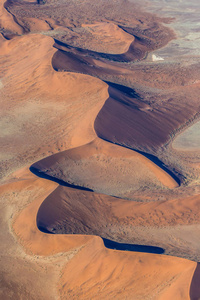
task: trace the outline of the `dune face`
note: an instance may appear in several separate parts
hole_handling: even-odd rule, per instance
[[[98,49],[99,52],[104,52],[106,47],[108,53],[112,53],[117,54],[116,51],[117,49],[118,54],[124,53],[128,51],[130,45],[134,40],[135,39],[133,35],[130,35],[118,26],[112,23],[108,23],[98,22],[100,23],[92,24],[83,24],[82,26],[89,35],[91,35],[90,44],[90,45],[98,43],[99,44]],[[91,46],[90,50],[95,50],[96,47],[92,48]],[[102,42],[102,49],[100,49],[101,45]]]
[[[76,130],[76,122],[80,117],[80,122],[84,122],[83,118],[87,118],[88,123],[82,124],[82,133],[86,125],[88,128],[89,120],[86,114],[90,115],[91,122],[96,116],[92,117],[92,111],[98,112],[107,97],[107,92],[106,85],[98,80],[82,75],[80,79],[78,74],[72,74],[64,75],[55,73],[51,65],[51,60],[52,56],[55,51],[52,47],[53,42],[51,38],[37,35],[31,35],[30,37],[26,36],[21,37],[20,42],[16,39],[3,43],[1,47],[1,54],[2,86],[1,91],[2,95],[1,100],[1,152],[4,156],[2,163],[1,177],[5,176],[8,170],[14,171],[21,166],[25,166],[28,161],[32,161],[65,148],[66,143],[70,143],[70,138],[66,139],[66,128],[69,128],[68,132]],[[71,100],[76,111],[82,101],[83,103],[81,112],[73,115],[70,111]],[[57,118],[61,121],[58,127],[54,127]],[[16,55],[18,55],[18,61],[13,65]],[[58,137],[52,141],[52,134]],[[84,140],[84,134],[80,134],[82,139]],[[89,142],[93,133],[90,133]],[[47,52],[43,49],[50,48]],[[48,127],[48,133],[45,132]]]
[[[97,139],[89,144],[70,150],[65,151],[47,158],[32,165],[33,172],[36,170],[54,178],[60,180],[76,187],[77,186],[89,189],[96,192],[114,196],[123,197],[136,191],[141,192],[145,189],[157,189],[174,188],[178,186],[177,182],[169,175],[153,163],[141,155],[118,146],[111,145],[104,141]]]
[[[104,248],[96,241],[77,255],[68,265],[63,276],[62,283],[64,287],[61,294],[63,298],[70,296],[75,299],[86,299],[90,298],[97,299],[107,298],[111,299],[118,298],[140,299],[142,298],[169,299],[174,297],[177,299],[190,299],[186,286],[182,286],[182,290],[178,288],[179,284],[182,285],[186,278],[189,282],[191,280],[189,274],[193,268],[192,264],[183,260],[177,261],[172,258],[168,261],[168,257],[164,257],[160,256],[158,261],[155,255],[145,254],[141,254],[131,255],[131,253],[111,251]],[[85,256],[89,256],[90,264],[85,264]],[[156,265],[156,271],[152,272]]]
[[[197,243],[188,237],[192,234],[192,227],[195,235],[199,230],[194,226],[198,221],[200,215],[195,213],[199,205],[199,197],[194,197],[189,199],[164,201],[159,203],[154,202],[146,203],[137,203],[87,191],[79,190],[63,186],[56,189],[52,194],[47,197],[38,210],[37,219],[37,224],[41,231],[55,234],[59,233],[97,235],[110,240],[128,244],[138,244],[154,246],[163,248],[166,254],[178,256],[195,260],[199,260],[199,247]],[[177,239],[182,242],[182,247],[179,246]],[[170,232],[169,225],[173,228]],[[184,225],[188,224],[188,230]],[[189,210],[192,210],[190,217]],[[173,233],[173,236],[169,236]]]
[[[198,45],[198,26],[191,23],[191,19],[197,21],[198,6],[195,0],[188,4],[180,3],[180,11],[175,1],[163,4],[156,0],[145,2],[147,13],[142,8],[144,2],[120,0],[100,1],[47,1],[39,4],[33,1],[8,1],[0,3],[0,84],[1,188],[0,192],[1,246],[1,279],[0,298],[5,299],[178,299],[200,299],[199,278],[200,245],[199,240],[200,173],[199,136],[199,88],[200,78]]]
[[[23,33],[23,29],[16,21],[15,17],[11,14],[9,14],[5,7],[4,3],[5,2],[1,0],[0,3],[0,22],[1,34],[11,36],[17,34],[21,34]]]

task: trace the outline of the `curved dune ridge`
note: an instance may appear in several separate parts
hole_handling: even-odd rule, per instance
[[[107,81],[111,75],[117,76],[125,74],[124,77],[129,77],[137,74],[128,67],[121,70],[118,66],[114,68],[112,61],[124,61],[135,60],[138,54],[136,41],[134,41],[128,52],[123,55],[116,55],[100,54],[81,49],[73,48],[57,40],[54,46],[61,50],[55,53],[52,61],[53,67],[57,70],[63,70],[83,73],[98,77],[108,82],[109,88],[109,97],[96,118],[94,126],[98,136],[104,139],[129,148],[135,149],[157,155],[158,149],[162,146],[169,142],[171,138],[180,128],[184,124],[189,120],[198,117],[195,112],[199,111],[199,104],[196,97],[193,98],[193,106],[191,106],[189,101],[191,89],[187,87],[170,91],[170,95],[167,95],[161,91],[152,93],[144,93],[141,88],[137,92],[133,89],[125,86]],[[153,97],[157,98],[162,96],[165,99],[161,103],[152,101]],[[140,59],[144,56],[148,48],[140,52]],[[193,92],[197,97],[198,86]],[[104,63],[105,58],[111,60],[105,64]]]
[[[23,32],[23,31],[20,25],[19,25],[15,22],[15,18],[10,14],[7,12],[4,6],[4,0],[1,0],[0,3],[0,28],[4,28],[11,33],[18,34],[22,34]]]
[[[98,51],[101,52],[105,52],[105,48],[108,53],[112,53],[113,51],[116,55],[116,51],[119,54],[127,52],[129,48],[131,43],[134,41],[135,37],[127,33],[122,29],[118,26],[112,23],[96,22],[98,23],[92,24],[82,24],[82,27],[92,35],[92,39],[93,39],[98,43],[100,44],[98,47]],[[102,43],[102,50],[99,48]],[[91,44],[93,44],[91,40]]]
[[[81,186],[92,190],[96,192],[114,195],[120,197],[124,197],[128,191],[130,193],[145,186],[160,188],[168,187],[169,188],[174,188],[178,186],[177,182],[161,169],[142,155],[116,145],[110,145],[106,142],[96,138],[94,141],[86,145],[56,154],[32,165],[32,168],[63,181],[76,186]]]
[[[3,98],[2,103],[3,118],[1,126],[8,128],[3,131],[2,144],[5,155],[2,174],[5,179],[12,172],[12,177],[3,186],[1,192],[4,198],[13,199],[15,192],[20,205],[13,220],[12,209],[5,214],[4,219],[8,223],[12,222],[15,235],[9,230],[12,240],[16,235],[28,254],[37,255],[32,258],[23,258],[34,263],[37,259],[41,266],[42,280],[35,294],[26,289],[20,292],[22,285],[27,286],[27,281],[32,278],[35,285],[37,280],[32,274],[39,271],[33,268],[27,272],[27,278],[17,279],[17,268],[14,275],[16,295],[32,298],[55,299],[58,292],[55,288],[58,282],[59,295],[60,299],[112,299],[116,298],[129,299],[195,299],[199,297],[198,280],[199,268],[197,263],[181,258],[148,253],[128,252],[106,249],[102,238],[122,243],[147,245],[164,250],[166,254],[188,258],[190,249],[185,246],[186,240],[181,241],[170,236],[170,226],[176,230],[176,226],[197,224],[199,219],[198,209],[199,203],[198,187],[192,196],[186,197],[188,189],[180,184],[176,176],[171,176],[172,172],[185,176],[184,169],[179,170],[176,163],[169,159],[166,146],[176,133],[189,124],[197,117],[198,102],[194,97],[198,91],[198,84],[190,95],[193,106],[187,102],[190,88],[186,86],[182,90],[172,87],[168,95],[166,91],[159,91],[153,88],[150,92],[142,85],[145,71],[143,65],[137,65],[139,77],[137,89],[124,85],[124,79],[129,80],[136,70],[123,62],[138,61],[144,58],[148,52],[165,45],[174,36],[169,29],[163,27],[156,23],[148,27],[148,21],[141,30],[122,25],[116,28],[116,24],[102,22],[86,26],[108,43],[106,35],[115,28],[115,34],[124,38],[126,32],[132,36],[131,46],[123,44],[125,53],[120,54],[113,50],[115,54],[103,53],[70,45],[56,38],[53,49],[53,39],[39,34],[30,34],[7,41],[3,37],[1,41],[2,89]],[[39,30],[49,31],[56,19],[39,24],[34,25],[35,19],[27,15],[28,31]],[[18,2],[7,5],[12,12],[22,7],[30,8],[29,3]],[[151,160],[144,156],[143,152],[157,156],[162,160],[164,155],[167,168],[156,162],[156,157],[151,156]],[[191,243],[191,259],[198,261],[198,249]],[[22,12],[18,16],[18,22],[23,29],[25,20]],[[3,291],[9,291],[9,279],[5,275]],[[149,236],[148,232],[160,231],[163,238]],[[52,278],[47,278],[51,263],[55,263]],[[34,160],[31,169],[35,175],[26,168],[19,170]],[[46,278],[49,285],[54,280],[53,289],[47,284],[41,287]],[[164,229],[169,234],[170,242],[163,235]],[[17,252],[23,257],[22,251],[18,245]],[[162,94],[162,102],[155,101]],[[113,49],[119,45],[113,42]],[[66,72],[56,72],[55,68]],[[16,209],[16,204],[12,200],[12,204]],[[13,241],[4,241],[12,245]],[[7,30],[4,36],[9,37]],[[64,267],[63,261],[68,262]],[[26,144],[22,143],[26,137]]]

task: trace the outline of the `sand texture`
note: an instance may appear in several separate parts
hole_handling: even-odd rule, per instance
[[[103,1],[67,1],[56,0],[38,4],[34,0],[0,1],[0,154],[1,160],[0,173],[1,177],[0,196],[1,243],[0,250],[0,299],[35,300],[72,299],[195,300],[200,299],[200,241],[200,180],[199,121],[200,57],[193,47],[198,44],[198,28],[191,24],[199,5],[193,0],[189,10],[180,2],[180,11],[187,14],[187,20],[191,33],[185,33],[184,21],[179,12],[175,1],[166,4],[166,10],[155,0],[148,2],[115,0]],[[188,40],[191,41],[191,56],[188,49]]]

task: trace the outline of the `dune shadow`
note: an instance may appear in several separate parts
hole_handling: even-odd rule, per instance
[[[139,100],[137,101],[141,101],[142,99],[141,97],[134,89],[124,85],[118,84],[113,82],[107,81],[104,80],[105,83],[111,88],[113,88],[130,97]]]
[[[176,181],[179,186],[181,185],[181,179],[177,176],[169,169],[168,169],[162,161],[157,157],[153,155],[136,149],[126,146],[122,144],[112,142],[112,141],[102,137],[97,134],[97,136],[103,140],[108,142],[111,143],[115,144],[122,147],[127,148],[136,152],[142,155],[147,158],[151,161],[156,165],[159,167],[168,174]],[[181,178],[181,173],[180,176]]]
[[[138,252],[156,254],[164,254],[165,250],[163,248],[154,246],[143,245],[135,244],[121,243],[108,239],[101,237],[104,243],[104,246],[109,249],[121,251],[125,251]],[[38,226],[38,228],[41,232],[49,234],[56,234],[52,231],[49,231],[48,229],[43,226]],[[195,300],[196,298],[192,299]]]
[[[49,234],[54,234],[54,232],[50,231],[46,228],[42,226],[39,226],[37,225],[38,228],[41,232]]]
[[[140,110],[146,104],[141,95],[136,92],[136,90],[127,86],[115,83],[107,80],[100,79],[105,82],[108,86],[109,97],[105,103],[112,101],[118,102],[122,105],[121,108],[126,107],[129,111],[132,109],[137,110],[137,114],[133,116],[141,116],[141,112]],[[117,60],[117,58],[119,62],[123,55],[127,55],[127,53],[122,55],[117,55],[101,53],[71,46],[56,39],[54,47],[59,49],[58,45],[67,48],[70,54],[71,54],[79,61],[78,68],[80,68],[80,66],[84,66],[81,70],[81,73],[88,74],[95,77],[97,75],[94,71],[94,64],[91,69],[90,67],[85,69],[86,65],[88,67],[88,57],[94,57],[97,59],[105,58],[109,60]],[[177,183],[180,187],[183,176],[177,172],[172,171],[160,160],[155,156],[146,152],[140,150],[133,147],[129,147],[128,144],[124,145],[118,141],[118,143],[113,141],[106,135],[102,133],[102,127],[100,131],[99,131],[97,123],[98,118],[101,113],[103,108],[105,108],[105,104],[97,116],[94,123],[94,128],[96,133],[98,137],[108,142],[117,144],[118,145],[136,151],[150,160],[173,178]],[[59,50],[60,52],[55,53],[54,58],[57,54],[58,56],[56,59],[52,59],[52,64],[55,70],[61,69],[55,64],[60,60],[59,53],[64,53],[64,50]],[[107,109],[112,110],[112,114],[115,115],[114,106],[105,109],[104,113],[107,113]],[[68,71],[78,72],[77,68],[72,68]],[[87,61],[82,60],[84,56],[87,57]],[[144,126],[145,123],[141,123],[140,126]],[[74,50],[79,52],[70,52]],[[108,128],[104,128],[104,129],[109,131]],[[127,125],[132,126],[131,123]],[[129,49],[128,53],[132,50]],[[156,135],[157,131],[153,134]],[[151,122],[152,123],[151,119],[149,119]],[[92,63],[92,61],[89,62]]]
[[[143,245],[133,244],[121,243],[113,241],[108,239],[102,238],[105,246],[106,248],[116,250],[125,251],[142,252],[158,254],[162,254],[166,251],[164,249],[160,247]]]
[[[132,61],[141,59],[145,57],[146,51],[141,51],[140,49],[136,49],[139,51],[134,51],[134,48],[137,47],[137,43],[135,42],[139,39],[136,38],[130,45],[128,51],[124,53],[120,54],[108,54],[110,53],[99,52],[74,46],[68,44],[61,41],[57,39],[54,39],[55,42],[54,47],[58,49],[59,50],[61,50],[60,47],[64,47],[61,49],[65,52],[68,51],[72,52],[77,55],[85,56],[89,56],[91,58],[99,60],[105,59],[109,61],[125,63],[131,62]]]
[[[155,156],[151,154],[148,154],[148,153],[133,149],[135,151],[141,154],[150,160],[164,171],[168,174],[176,181],[179,186],[181,185],[181,181],[178,176],[175,175],[171,170],[166,167],[162,161]]]
[[[159,167],[173,178],[177,183],[180,187],[181,182],[180,178],[176,175],[168,168],[167,168],[161,160],[157,157],[153,155],[146,152],[141,151],[133,148],[130,148],[131,149],[147,158]],[[110,86],[108,87],[114,88],[118,90],[122,93],[131,97],[138,100],[140,102],[142,102],[142,98],[140,96],[134,89],[118,84],[106,81],[105,82]],[[126,148],[129,148],[128,146],[125,146],[121,144],[119,145]],[[112,141],[108,140],[107,141],[112,143]],[[179,176],[181,177],[180,173]]]
[[[200,263],[197,263],[197,266],[194,273],[191,284],[190,289],[190,299],[193,300],[199,300],[200,298]]]
[[[93,190],[88,188],[76,185],[70,184],[64,181],[54,177],[46,174],[47,173],[42,172],[35,168],[36,167],[31,166],[29,169],[32,173],[41,178],[49,180],[57,183],[62,186],[71,187],[69,188],[75,189],[87,191],[93,192]]]

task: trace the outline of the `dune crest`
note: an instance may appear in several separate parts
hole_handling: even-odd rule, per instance
[[[2,41],[0,48],[0,59],[2,76],[1,77],[2,86],[1,90],[3,97],[1,97],[1,112],[3,116],[0,123],[2,129],[1,134],[1,152],[6,156],[3,162],[2,177],[7,169],[11,167],[14,172],[17,166],[26,166],[30,161],[30,165],[37,156],[39,159],[52,153],[58,152],[58,149],[64,150],[71,147],[71,142],[78,145],[89,142],[96,136],[93,129],[94,120],[98,112],[107,98],[107,85],[103,83],[99,80],[83,74],[65,73],[56,73],[52,67],[51,60],[55,51],[52,38],[35,34],[15,38],[9,41]],[[59,127],[54,125],[59,119]],[[51,139],[53,134],[56,139]],[[4,151],[8,148],[13,150]],[[26,143],[22,142],[26,139]],[[82,106],[81,110],[78,108]]]
[[[163,187],[174,188],[180,185],[168,174],[163,170],[148,159],[138,153],[107,142],[97,138],[92,142],[80,147],[71,149],[57,154],[47,158],[32,165],[32,168],[42,173],[46,174],[55,178],[76,186],[81,186],[92,190],[99,193],[103,193],[120,197],[123,197],[134,192],[136,190],[142,190],[149,185],[149,189],[165,189]]]
[[[94,24],[82,24],[82,27],[90,33],[95,40],[97,40],[96,43],[102,43],[102,49],[101,49],[99,44],[98,51],[101,52],[105,52],[105,48],[107,53],[120,54],[127,52],[130,46],[134,41],[135,40],[134,36],[130,35],[124,31],[116,25],[112,23],[100,22],[98,22]],[[91,50],[93,50],[92,47]]]
[[[12,34],[22,34],[23,32],[23,28],[15,22],[14,17],[6,10],[4,5],[5,1],[3,0],[1,0],[0,3],[0,28],[3,28],[6,34],[7,32],[7,31]]]
[[[155,299],[168,299],[171,297],[180,300],[182,299],[189,300],[189,288],[196,265],[195,263],[175,258],[138,253],[130,253],[118,251],[112,251],[104,248],[100,241],[94,239],[87,244],[85,248],[80,251],[70,262],[64,270],[60,285],[61,295],[62,298],[69,297],[76,299],[87,299],[92,297],[94,299],[122,299],[142,299],[152,298]],[[90,263],[87,263],[88,259]]]

